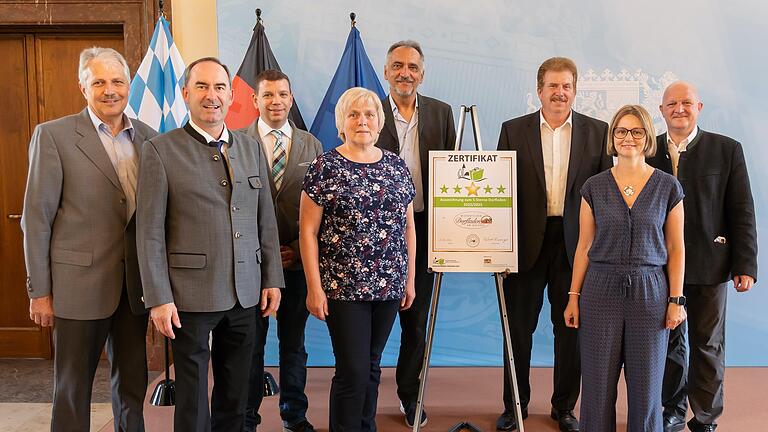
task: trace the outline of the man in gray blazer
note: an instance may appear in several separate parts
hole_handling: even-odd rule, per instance
[[[322,153],[322,146],[318,139],[309,133],[296,127],[288,118],[293,102],[289,78],[279,70],[266,70],[256,76],[254,101],[260,116],[244,132],[260,144],[270,168],[268,177],[276,212],[280,242],[280,249],[286,288],[282,291],[281,306],[277,314],[279,349],[280,413],[285,430],[293,432],[309,432],[315,430],[306,418],[308,399],[305,393],[307,355],[304,343],[304,333],[308,315],[306,305],[307,287],[300,258],[298,235],[299,202],[304,177],[310,163]],[[256,344],[252,360],[248,404],[246,415],[246,432],[253,432],[262,419],[258,413],[263,395],[263,372],[264,344],[268,328],[268,316],[257,317]]]
[[[185,126],[147,141],[141,152],[142,171],[138,184],[137,234],[140,265],[146,305],[151,308],[151,319],[161,333],[172,339],[175,365],[177,397],[174,424],[176,431],[242,431],[248,391],[248,379],[254,339],[256,304],[264,316],[278,310],[281,289],[284,285],[273,202],[267,187],[269,175],[266,161],[257,143],[242,133],[228,131],[223,121],[233,98],[229,71],[217,58],[207,57],[192,62],[187,68],[182,93],[190,112],[190,120]],[[210,414],[208,408],[208,359],[212,361],[214,383]],[[209,349],[209,335],[212,331],[212,345]]]
[[[105,340],[112,371],[112,402],[115,431],[144,431],[143,401],[147,385],[145,341],[147,317],[142,301],[136,253],[134,213],[140,144],[157,133],[147,125],[124,114],[129,92],[129,69],[123,57],[113,49],[93,47],[82,51],[79,62],[79,83],[88,107],[79,113],[41,124],[35,128],[29,147],[29,169],[22,223],[31,319],[41,326],[54,326],[54,383],[52,431],[80,431],[89,429],[91,387]]]

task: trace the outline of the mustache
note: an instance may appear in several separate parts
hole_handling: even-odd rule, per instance
[[[563,95],[554,95],[549,99],[553,102],[567,102],[567,97]]]
[[[413,83],[415,79],[411,78],[397,78],[395,81],[398,83]]]

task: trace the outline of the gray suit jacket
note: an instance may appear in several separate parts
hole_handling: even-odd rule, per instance
[[[173,302],[181,312],[209,312],[229,310],[237,303],[246,308],[257,305],[262,288],[284,287],[274,209],[271,194],[265,192],[268,177],[267,166],[258,143],[240,132],[232,132],[229,159],[234,176],[231,182],[217,148],[208,146],[200,135],[188,125],[146,141],[141,156],[142,168],[138,182],[137,233],[139,256],[146,307]]]
[[[318,139],[308,132],[297,128],[294,123],[290,122],[293,132],[291,146],[280,191],[276,190],[271,170],[269,170],[269,182],[275,206],[279,234],[280,244],[291,247],[297,253],[297,262],[285,270],[298,271],[302,269],[300,258],[299,235],[299,206],[304,177],[308,169],[308,165],[318,156],[322,153],[322,145]],[[253,123],[241,131],[258,141],[263,153],[264,149],[258,130],[258,117]],[[265,155],[266,159],[272,155]]]
[[[57,317],[84,320],[102,319],[111,316],[118,306],[125,280],[131,306],[135,314],[146,311],[140,300],[141,291],[136,254],[134,218],[127,220],[126,199],[114,168],[86,109],[78,114],[64,117],[38,125],[33,132],[29,149],[29,170],[22,222],[27,273],[27,289],[30,299],[53,294],[54,313]],[[131,119],[135,132],[133,142],[138,155],[142,143],[157,133],[149,127],[136,119]]]

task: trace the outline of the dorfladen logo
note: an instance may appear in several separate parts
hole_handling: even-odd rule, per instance
[[[458,226],[467,229],[481,229],[485,228],[489,226],[494,222],[491,216],[485,214],[474,212],[466,212],[458,215],[454,217],[454,223]]]

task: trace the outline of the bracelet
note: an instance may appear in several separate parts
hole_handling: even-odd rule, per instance
[[[581,294],[580,292],[576,292],[570,291],[569,290],[568,295],[573,295],[580,296]]]

